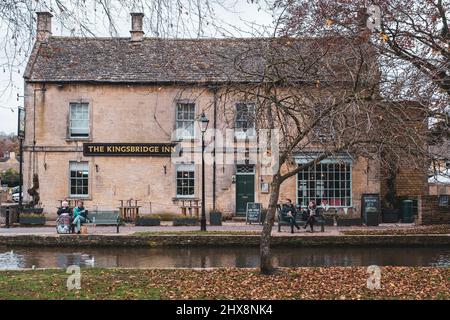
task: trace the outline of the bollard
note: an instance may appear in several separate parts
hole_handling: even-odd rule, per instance
[[[10,207],[6,206],[8,207],[5,207],[5,226],[6,228],[10,228]]]

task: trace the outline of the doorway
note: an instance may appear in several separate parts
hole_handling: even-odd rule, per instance
[[[255,202],[255,169],[253,165],[238,165],[236,169],[236,216],[245,216],[246,210],[246,206],[248,202]]]

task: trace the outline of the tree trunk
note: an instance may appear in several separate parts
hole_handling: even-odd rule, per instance
[[[262,274],[272,274],[275,270],[272,264],[271,259],[270,245],[271,235],[272,228],[274,223],[276,208],[277,207],[280,189],[280,178],[279,174],[275,174],[273,178],[271,185],[271,194],[270,196],[268,210],[261,235],[260,248],[260,270]]]

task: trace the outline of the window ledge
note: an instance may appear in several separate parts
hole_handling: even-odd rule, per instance
[[[251,138],[256,138],[257,136],[256,132],[239,131],[235,131],[234,134],[234,138],[237,140],[243,140]]]
[[[200,199],[194,196],[189,196],[185,197],[181,196],[175,196],[177,197],[172,197],[172,201],[187,200],[196,200],[200,201]]]
[[[66,200],[75,201],[79,200],[84,201],[91,201],[94,199],[90,196],[82,197],[78,197],[70,196],[66,198],[68,199]]]
[[[192,137],[188,137],[184,138],[177,138],[170,141],[175,143],[189,142],[195,142],[201,140],[198,138],[194,137],[190,138]]]
[[[88,137],[84,138],[75,138],[67,137],[64,139],[68,142],[81,141],[85,141],[89,142],[92,141],[92,138]]]

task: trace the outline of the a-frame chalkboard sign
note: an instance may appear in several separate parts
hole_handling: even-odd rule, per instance
[[[262,209],[261,203],[257,203],[249,202],[246,205],[246,224],[257,223],[263,223],[263,221],[261,221],[261,207]]]

